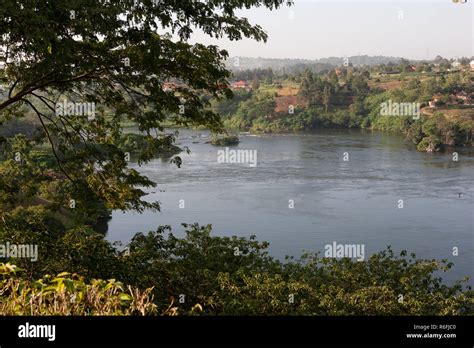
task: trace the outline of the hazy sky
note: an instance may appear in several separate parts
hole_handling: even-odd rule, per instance
[[[417,59],[433,58],[437,55],[450,58],[465,56],[473,56],[474,26],[474,0],[468,0],[467,4],[455,3],[450,0],[414,0],[410,1],[384,0],[373,1],[345,0],[296,0],[295,5],[272,12],[266,9],[259,8],[238,12],[252,23],[261,25],[269,36],[267,43],[260,43],[250,40],[243,40],[238,42],[226,40],[213,40],[200,33],[195,34],[192,41],[197,41],[209,44],[216,44],[228,50],[231,56],[236,56],[313,59],[331,56],[349,56],[358,54],[396,56]]]

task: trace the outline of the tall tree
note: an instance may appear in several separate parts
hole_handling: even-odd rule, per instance
[[[322,102],[325,108],[325,111],[327,114],[329,106],[331,102],[332,93],[331,92],[331,88],[329,84],[326,84],[323,90],[322,97]]]
[[[187,41],[197,28],[211,37],[239,40],[245,37],[265,41],[267,37],[262,28],[237,15],[236,10],[262,6],[272,10],[283,5],[284,0],[212,0],[206,1],[184,0],[61,0],[3,0],[0,9],[0,42],[4,93],[0,93],[0,124],[12,118],[20,117],[27,111],[33,112],[41,127],[41,133],[33,140],[34,144],[49,143],[55,159],[54,167],[64,179],[62,190],[66,196],[79,196],[87,193],[105,203],[108,208],[130,209],[159,208],[159,203],[147,203],[142,199],[144,192],[136,186],[146,187],[155,185],[150,180],[128,167],[125,154],[117,145],[122,136],[121,120],[134,120],[147,139],[145,148],[140,149],[139,161],[149,161],[157,150],[169,147],[174,141],[174,136],[163,132],[163,122],[171,120],[178,125],[204,125],[215,131],[223,130],[219,116],[206,108],[208,99],[200,98],[204,94],[217,98],[232,96],[227,80],[230,75],[223,64],[229,53],[213,45],[191,44]],[[13,195],[21,192],[23,184],[11,182],[9,187]],[[173,159],[179,165],[179,156]],[[85,118],[84,109],[89,110]]]

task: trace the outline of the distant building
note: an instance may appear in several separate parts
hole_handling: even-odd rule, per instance
[[[470,63],[471,70],[474,70],[474,61],[473,59]]]
[[[241,81],[232,82],[230,86],[231,89],[236,90],[247,90],[247,91],[251,89],[251,88],[250,84],[246,81],[244,80],[239,80]]]
[[[455,98],[458,100],[462,100],[464,104],[470,104],[471,100],[471,98],[469,94],[464,91],[462,91],[455,94]]]
[[[434,107],[438,106],[441,102],[441,98],[443,97],[443,95],[439,93],[434,95],[433,95],[431,100],[428,103],[429,107]]]
[[[455,96],[460,99],[465,100],[469,99],[468,98],[468,94],[464,91],[459,91],[461,92],[458,92]]]
[[[162,84],[162,90],[165,92],[169,92],[174,91],[176,90],[178,86],[175,83],[171,82],[166,82]]]
[[[454,68],[460,68],[461,64],[457,59],[450,65]]]

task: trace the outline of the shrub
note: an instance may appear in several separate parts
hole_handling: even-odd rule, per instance
[[[37,281],[30,281],[19,278],[17,273],[22,271],[13,265],[0,263],[0,314],[5,315],[129,315],[145,315],[156,314],[156,306],[153,302],[152,289],[142,291],[130,286],[126,287],[121,283],[113,279],[107,280],[93,280],[89,283],[85,283],[83,277],[65,272],[54,277],[47,275]]]
[[[232,136],[218,137],[213,137],[212,141],[211,139],[211,144],[217,146],[227,146],[236,145],[240,143],[238,136],[234,135],[230,135]]]

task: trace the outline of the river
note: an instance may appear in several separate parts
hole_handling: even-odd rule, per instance
[[[248,164],[218,163],[218,151],[225,148],[204,143],[209,138],[206,131],[181,130],[178,143],[191,149],[191,154],[182,153],[183,165],[179,168],[158,158],[141,167],[132,164],[159,185],[156,189],[152,189],[146,199],[161,202],[162,211],[158,213],[146,212],[142,214],[114,211],[107,235],[108,240],[127,242],[137,232],[155,230],[158,225],[171,225],[176,235],[183,236],[182,223],[212,224],[214,235],[255,236],[270,243],[269,251],[272,256],[282,258],[286,255],[299,256],[304,251],[324,253],[326,244],[360,244],[365,246],[365,259],[389,245],[398,252],[404,248],[422,258],[448,259],[456,264],[452,270],[441,276],[449,283],[464,276],[473,276],[474,252],[474,149],[456,149],[441,153],[421,153],[399,135],[355,130],[327,130],[308,133],[267,135],[256,136],[247,134],[240,134],[240,145],[228,149],[257,150],[257,165],[253,167]],[[452,161],[452,151],[459,152],[459,161]],[[458,248],[458,256],[453,255],[453,248]]]

